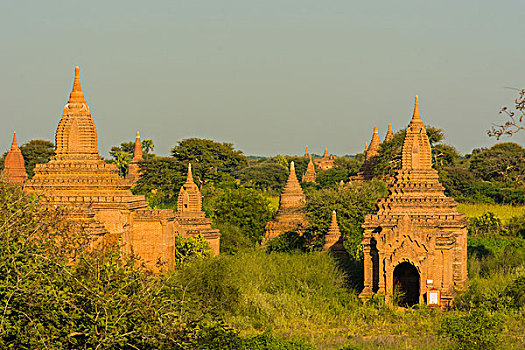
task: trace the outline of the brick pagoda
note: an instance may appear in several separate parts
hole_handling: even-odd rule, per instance
[[[323,246],[322,251],[330,251],[335,256],[340,258],[344,258],[349,257],[343,244],[343,236],[341,233],[337,222],[336,211],[332,211],[331,224],[327,233],[325,236],[325,241]]]
[[[136,136],[134,147],[134,151],[132,161],[128,166],[128,172],[126,177],[133,185],[137,182],[140,177],[140,168],[138,162],[143,160],[143,154],[139,131],[137,131]]]
[[[379,137],[378,132],[377,126],[374,126],[373,134],[371,141],[369,145],[365,144],[365,149],[364,153],[365,155],[365,159],[358,174],[349,180],[354,184],[362,184],[363,182],[371,180],[373,177],[373,168],[375,157],[377,157],[379,153],[379,148],[381,144],[381,141]]]
[[[302,178],[302,182],[311,182],[315,183],[316,181],[316,176],[315,167],[311,157],[309,157],[309,161],[306,172],[304,174]]]
[[[272,221],[268,222],[266,226],[266,234],[263,240],[263,243],[268,241],[286,232],[298,229],[305,224],[306,219],[302,209],[305,203],[305,196],[299,183],[296,176],[294,162],[291,162],[290,167],[290,172],[285,186],[281,194],[280,199],[279,208]]]
[[[25,164],[23,156],[19,147],[18,146],[15,131],[13,138],[11,147],[7,153],[4,164],[4,168],[1,175],[5,179],[10,182],[21,186],[25,183],[28,178],[28,175],[25,168]]]
[[[392,129],[392,125],[390,123],[388,126],[387,135],[386,133],[384,141],[386,142],[392,140],[394,136]]]
[[[181,233],[184,237],[201,235],[206,239],[210,246],[214,256],[219,255],[220,241],[220,231],[211,227],[211,219],[207,218],[202,210],[202,196],[198,187],[194,182],[191,169],[191,164],[189,164],[188,169],[187,179],[181,188],[178,196],[177,207],[177,211],[175,214],[175,219],[176,231]]]
[[[389,186],[390,195],[377,201],[378,210],[376,214],[366,216],[364,224],[364,289],[360,296],[366,299],[376,293],[384,295],[390,301],[396,289],[402,292],[399,302],[402,306],[423,303],[426,293],[431,290],[440,291],[442,306],[450,305],[456,289],[462,287],[467,280],[467,221],[464,214],[458,213],[454,199],[445,196],[443,186],[439,183],[437,171],[432,168],[431,149],[425,127],[420,117],[417,96],[416,97],[413,117],[408,127],[402,150],[402,168],[398,171],[394,181]]]

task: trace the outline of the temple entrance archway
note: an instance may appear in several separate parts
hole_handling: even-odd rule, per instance
[[[395,267],[393,274],[393,282],[395,299],[399,306],[409,307],[419,303],[420,289],[420,276],[415,266],[408,262],[403,262]]]

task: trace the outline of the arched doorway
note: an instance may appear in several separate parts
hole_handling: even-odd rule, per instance
[[[396,266],[393,273],[394,296],[399,306],[408,307],[418,304],[420,291],[420,276],[415,266],[407,262],[403,262]]]

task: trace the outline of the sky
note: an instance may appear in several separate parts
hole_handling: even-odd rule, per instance
[[[199,137],[232,143],[248,155],[303,154],[307,144],[311,153],[322,154],[325,145],[331,154],[342,155],[362,152],[365,142],[369,142],[375,124],[382,139],[390,122],[395,132],[407,126],[412,115],[414,96],[418,94],[423,123],[444,129],[446,143],[454,145],[463,155],[478,147],[489,147],[498,141],[485,135],[492,123],[505,120],[498,113],[503,105],[511,105],[518,92],[510,88],[525,88],[525,39],[523,32],[525,0],[358,1],[280,0],[207,0],[47,1],[1,0],[0,7],[0,148],[9,149],[14,130],[20,144],[33,139],[54,140],[54,134],[72,86],[74,66],[80,66],[82,87],[97,127],[100,153],[106,157],[112,145],[133,140],[138,129],[143,139],[153,139],[157,155],[169,155],[171,148],[184,138]],[[525,133],[502,140],[525,144]]]

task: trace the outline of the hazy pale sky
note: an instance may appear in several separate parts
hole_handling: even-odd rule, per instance
[[[247,0],[79,1],[46,1],[0,0],[0,149],[9,149],[13,131],[17,131],[20,144],[35,138],[54,140],[55,130],[72,86],[74,66],[80,65],[82,86],[97,127],[101,154],[106,155],[110,146],[134,139],[136,130],[140,130],[143,139],[154,139],[157,154],[166,155],[179,139],[201,137],[231,142],[248,155],[302,154],[307,143],[311,152],[321,154],[326,145],[334,155],[359,153],[370,139],[373,126],[377,124],[382,139],[390,122],[396,131],[406,126],[412,114],[414,95],[419,94],[422,119],[427,124],[445,129],[447,143],[454,144],[463,154],[475,147],[489,146],[497,142],[486,135],[486,130],[499,119],[498,112],[503,104],[511,105],[517,93],[504,87],[525,88],[525,0],[358,1],[280,0],[251,1]],[[523,134],[509,139],[524,145]]]

